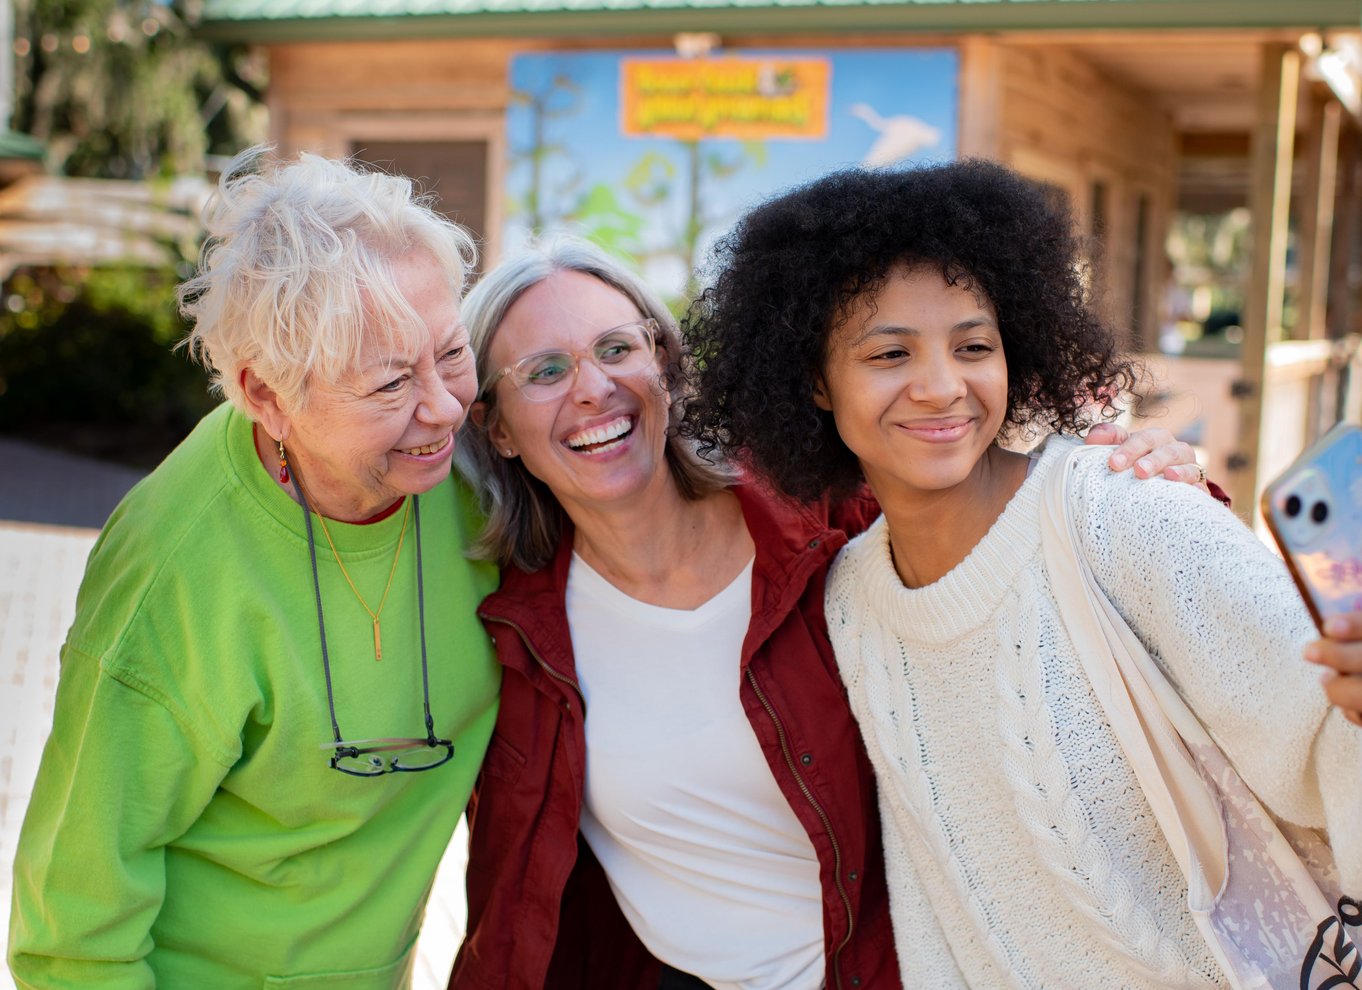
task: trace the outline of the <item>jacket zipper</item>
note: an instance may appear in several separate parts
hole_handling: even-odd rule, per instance
[[[848,918],[848,931],[833,953],[833,974],[837,988],[842,988],[842,979],[838,963],[841,951],[849,943],[856,925],[848,894],[843,886],[840,848],[828,817],[797,769],[783,726],[773,707],[759,686],[750,667],[745,671],[749,683],[776,728],[781,748],[789,770],[801,792],[820,818],[832,845],[834,856],[834,877],[837,890],[842,899]]]
[[[511,620],[495,616],[483,615],[481,617],[489,621],[506,625],[515,630],[530,653],[542,669],[554,679],[571,687],[578,698],[582,708],[583,716],[585,712],[585,699],[578,684],[574,680],[559,672],[546,662],[539,654],[522,628]]]

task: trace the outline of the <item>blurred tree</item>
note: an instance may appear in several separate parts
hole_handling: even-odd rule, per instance
[[[71,176],[145,181],[206,173],[206,156],[231,154],[265,138],[265,61],[245,47],[208,44],[190,32],[197,0],[0,0],[12,4],[15,89],[11,127],[39,139],[46,147],[49,170]],[[197,244],[185,242],[172,232],[145,232],[164,242],[166,257],[161,264],[126,263],[89,267],[58,264],[23,267],[5,277],[0,304],[0,433],[148,467],[155,464],[215,401],[207,392],[204,373],[171,347],[185,334],[174,299],[174,285],[190,271]],[[88,219],[95,226],[118,223],[103,215]]]
[[[179,274],[171,265],[159,269],[134,266],[20,268],[7,281],[0,313],[0,434],[18,435],[25,440],[146,468],[153,467],[217,401],[207,390],[205,373],[172,347],[187,330],[178,315],[174,291]]]
[[[555,75],[538,93],[512,89],[510,100],[513,106],[526,108],[529,115],[530,139],[524,146],[511,146],[508,166],[513,169],[523,164],[528,165],[530,177],[523,201],[512,201],[512,213],[523,213],[530,232],[536,236],[562,218],[546,213],[551,204],[556,204],[569,195],[580,181],[580,174],[571,175],[546,197],[545,172],[551,161],[558,157],[571,158],[567,148],[562,142],[551,141],[547,135],[550,125],[557,119],[575,115],[581,108],[581,86],[571,77],[561,73]]]
[[[13,127],[45,142],[51,168],[67,175],[135,179],[203,172],[205,154],[230,154],[265,137],[265,112],[262,96],[266,73],[264,61],[245,47],[208,44],[190,33],[195,0],[13,0],[16,91]]]
[[[1174,278],[1193,298],[1192,315],[1203,321],[1211,312],[1236,313],[1242,309],[1247,275],[1250,263],[1250,214],[1246,208],[1238,208],[1225,213],[1209,214],[1176,213],[1166,244],[1167,256],[1174,266]]]

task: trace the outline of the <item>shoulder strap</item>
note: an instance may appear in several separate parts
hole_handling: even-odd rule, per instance
[[[1041,510],[1042,550],[1063,620],[1099,701],[1188,882],[1188,908],[1229,983],[1240,990],[1271,987],[1277,990],[1346,985],[1339,979],[1353,979],[1362,968],[1362,956],[1346,929],[1355,926],[1355,913],[1343,907],[1357,903],[1340,897],[1308,868],[1299,847],[1285,837],[1099,587],[1079,545],[1071,507],[1073,475],[1087,448],[1078,448],[1061,456],[1045,479]],[[1328,844],[1316,836],[1310,855],[1321,875],[1336,877]],[[1231,860],[1230,835],[1236,850]]]
[[[1042,546],[1046,566],[1064,622],[1097,697],[1189,884],[1189,907],[1194,911],[1209,911],[1225,884],[1227,842],[1218,798],[1202,778],[1182,738],[1207,738],[1204,730],[1100,588],[1080,548],[1071,511],[1071,481],[1085,448],[1077,447],[1055,462],[1045,480],[1041,508]]]

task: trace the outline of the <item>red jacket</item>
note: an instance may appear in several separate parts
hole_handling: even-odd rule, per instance
[[[501,588],[479,608],[504,669],[499,715],[469,813],[468,930],[448,985],[457,990],[653,990],[661,967],[643,948],[616,905],[600,866],[579,835],[585,765],[583,698],[578,687],[564,600],[573,539],[567,531],[552,564],[534,573],[507,570]],[[794,506],[748,484],[735,487],[755,546],[752,620],[742,649],[741,701],[781,790],[812,841],[821,865],[827,990],[900,987],[891,929],[873,773],[847,702],[825,627],[823,600],[826,571],[837,551],[872,521],[879,509],[869,497],[841,502],[832,509]]]

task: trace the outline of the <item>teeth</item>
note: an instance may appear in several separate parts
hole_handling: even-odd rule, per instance
[[[632,423],[628,417],[622,417],[603,426],[580,432],[569,437],[565,440],[569,447],[577,448],[604,443],[628,433],[632,428]]]
[[[414,456],[434,453],[444,449],[450,440],[450,436],[448,436],[436,443],[402,450],[402,452]]]

